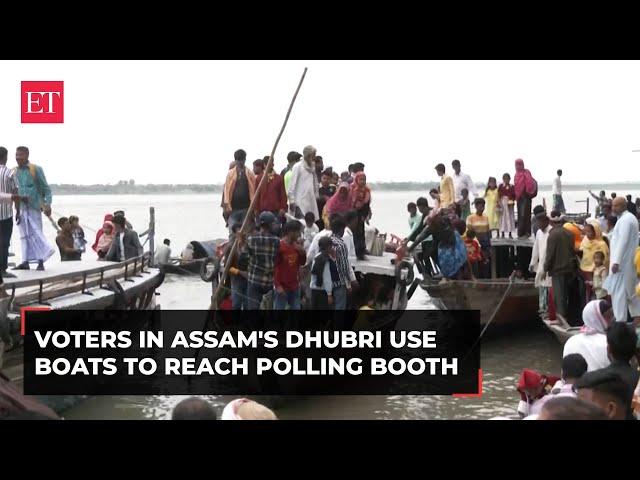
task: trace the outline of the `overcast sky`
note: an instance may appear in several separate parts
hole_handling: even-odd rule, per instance
[[[640,61],[129,61],[0,61],[0,144],[10,149],[10,166],[15,165],[14,148],[22,143],[31,149],[31,160],[43,167],[50,183],[111,183],[132,178],[138,183],[222,183],[235,149],[244,148],[250,160],[269,154],[304,66],[310,68],[276,155],[276,167],[283,168],[287,152],[313,144],[329,165],[342,172],[350,162],[364,161],[370,181],[435,180],[434,164],[459,158],[465,171],[478,183],[514,170],[514,159],[521,157],[540,182],[550,182],[558,168],[565,170],[564,182],[631,181],[640,157],[630,150],[640,148]],[[20,82],[24,80],[63,80],[65,84],[65,124],[20,124]]]

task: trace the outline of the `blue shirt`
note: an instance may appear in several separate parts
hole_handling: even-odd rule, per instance
[[[29,167],[29,162],[23,167],[17,167],[15,175],[20,195],[29,197],[28,207],[39,210],[42,204],[51,205],[52,199],[51,191],[41,167],[35,165],[35,179],[31,174]]]

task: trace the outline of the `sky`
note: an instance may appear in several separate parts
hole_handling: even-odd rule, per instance
[[[304,67],[310,68],[275,156],[277,170],[285,166],[287,152],[314,145],[328,166],[342,172],[350,162],[364,162],[369,181],[436,181],[434,165],[460,159],[463,169],[478,183],[514,170],[514,160],[521,157],[540,183],[551,182],[558,168],[564,169],[564,183],[633,181],[640,157],[640,128],[640,61],[288,61],[0,61],[0,144],[10,150],[9,166],[13,166],[16,145],[29,146],[31,161],[43,167],[50,183],[95,184],[134,179],[136,183],[222,183],[235,149],[244,148],[250,161],[269,155]],[[24,80],[64,80],[65,120],[63,124],[20,124],[20,82]]]

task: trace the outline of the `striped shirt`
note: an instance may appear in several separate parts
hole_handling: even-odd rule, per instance
[[[335,285],[346,286],[350,284],[351,278],[353,271],[349,265],[348,256],[348,250],[344,241],[339,237],[332,235],[331,238],[332,243],[335,248],[336,256],[336,264],[340,279]]]
[[[5,165],[0,165],[0,193],[11,194],[17,191],[18,186],[15,177],[14,172]],[[5,220],[13,217],[13,211],[12,202],[0,202],[0,220]]]
[[[246,247],[249,259],[248,270],[248,281],[255,284],[265,287],[273,286],[274,278],[274,272],[277,253],[279,249],[280,241],[278,237],[260,232],[248,237],[246,243]]]

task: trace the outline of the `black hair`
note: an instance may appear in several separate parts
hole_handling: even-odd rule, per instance
[[[120,215],[115,215],[112,221],[115,225],[121,226],[120,227],[124,228],[126,224],[126,220],[124,216]]]
[[[354,173],[363,172],[365,167],[365,165],[361,162],[357,162],[353,164],[353,171]]]
[[[433,188],[429,191],[430,195],[431,193],[435,194],[439,194],[439,192],[437,188]]]
[[[476,238],[476,233],[472,228],[468,228],[466,231],[466,236],[468,239],[472,239]]]
[[[263,159],[256,159],[253,163],[254,167],[256,165],[260,165],[264,168],[265,167],[265,163]]]
[[[636,353],[636,347],[638,339],[636,332],[624,322],[616,321],[607,329],[606,335],[610,353],[614,360],[628,363]]]
[[[175,406],[172,413],[172,420],[217,420],[217,415],[213,406],[204,400],[197,397],[192,397],[181,401]]]
[[[546,411],[548,415],[548,420],[609,420],[605,413],[601,408],[594,404],[578,398],[566,396],[559,396],[546,401],[541,411]]]
[[[315,222],[315,217],[314,213],[309,211],[309,212],[306,213],[304,217],[305,221],[310,222]]]
[[[429,206],[427,198],[423,197],[419,197],[416,202],[416,206],[428,207]]]
[[[302,225],[299,221],[295,220],[290,220],[285,223],[285,224],[281,232],[282,236],[288,235],[290,233],[294,232],[298,232],[302,229]]]
[[[29,154],[29,150],[28,147],[24,146],[18,146],[16,149],[16,151],[21,151],[26,153]]]
[[[600,193],[601,196],[606,196],[606,192],[603,190],[601,190]]]
[[[331,248],[332,242],[331,238],[328,236],[324,236],[319,239],[318,244],[319,250],[323,252],[329,250],[327,249]]]
[[[619,404],[624,406],[626,411],[630,410],[633,394],[630,390],[626,382],[622,379],[620,375],[606,368],[585,373],[573,386],[577,389],[590,389],[595,392],[603,394],[617,401]]]
[[[416,210],[417,208],[417,207],[416,203],[413,202],[409,202],[407,205],[407,210]]]
[[[562,364],[561,368],[562,372],[562,378],[565,379],[569,378],[574,379],[578,379],[587,372],[588,366],[586,361],[582,355],[578,353],[574,353],[565,356],[562,360]]]
[[[606,300],[601,300],[599,304],[599,310],[601,314],[603,314],[610,310],[612,308],[612,304],[608,301]]]
[[[234,159],[237,161],[245,161],[246,159],[246,153],[244,150],[240,149],[234,152]]]
[[[612,192],[611,194],[611,198],[616,198],[617,196],[616,192]]]
[[[338,214],[332,214],[329,219],[330,228],[334,234],[337,234],[343,232],[346,226],[345,221],[342,215]]]
[[[504,179],[505,177],[509,177],[507,178],[511,179],[511,175],[508,173],[504,173],[502,177]]]
[[[627,196],[626,194],[626,198],[628,202],[631,202],[632,200],[632,195],[628,194]]]
[[[170,239],[166,239],[166,237],[163,241],[164,244],[166,245],[170,245]]]
[[[435,166],[436,171],[440,171],[445,172],[446,170],[446,168],[444,164],[440,163]]]
[[[540,213],[544,213],[545,211],[544,207],[542,205],[538,205],[534,207],[532,212],[534,216]]]
[[[557,172],[558,175],[561,176],[563,172],[562,169],[558,169]]]
[[[486,188],[485,189],[485,197],[489,189],[489,184],[491,183],[492,179],[497,189],[498,182],[497,184],[497,179],[494,177],[489,177]]]
[[[354,169],[354,164],[349,164],[348,167],[348,172],[352,173]]]
[[[475,198],[473,203],[476,205],[480,204],[485,205],[486,203],[485,199],[481,197],[476,197],[478,198]]]
[[[599,250],[597,250],[593,255],[595,259],[596,255],[602,257],[603,262],[605,257],[605,256],[603,251]]]
[[[458,159],[454,159],[452,162],[452,168],[455,164],[456,165],[460,166],[460,161]]]
[[[65,224],[70,220],[66,217],[60,217],[57,222],[58,226],[61,228],[62,228],[64,224]]]
[[[3,159],[8,156],[8,151],[5,147],[1,147],[0,145],[0,159]]]

